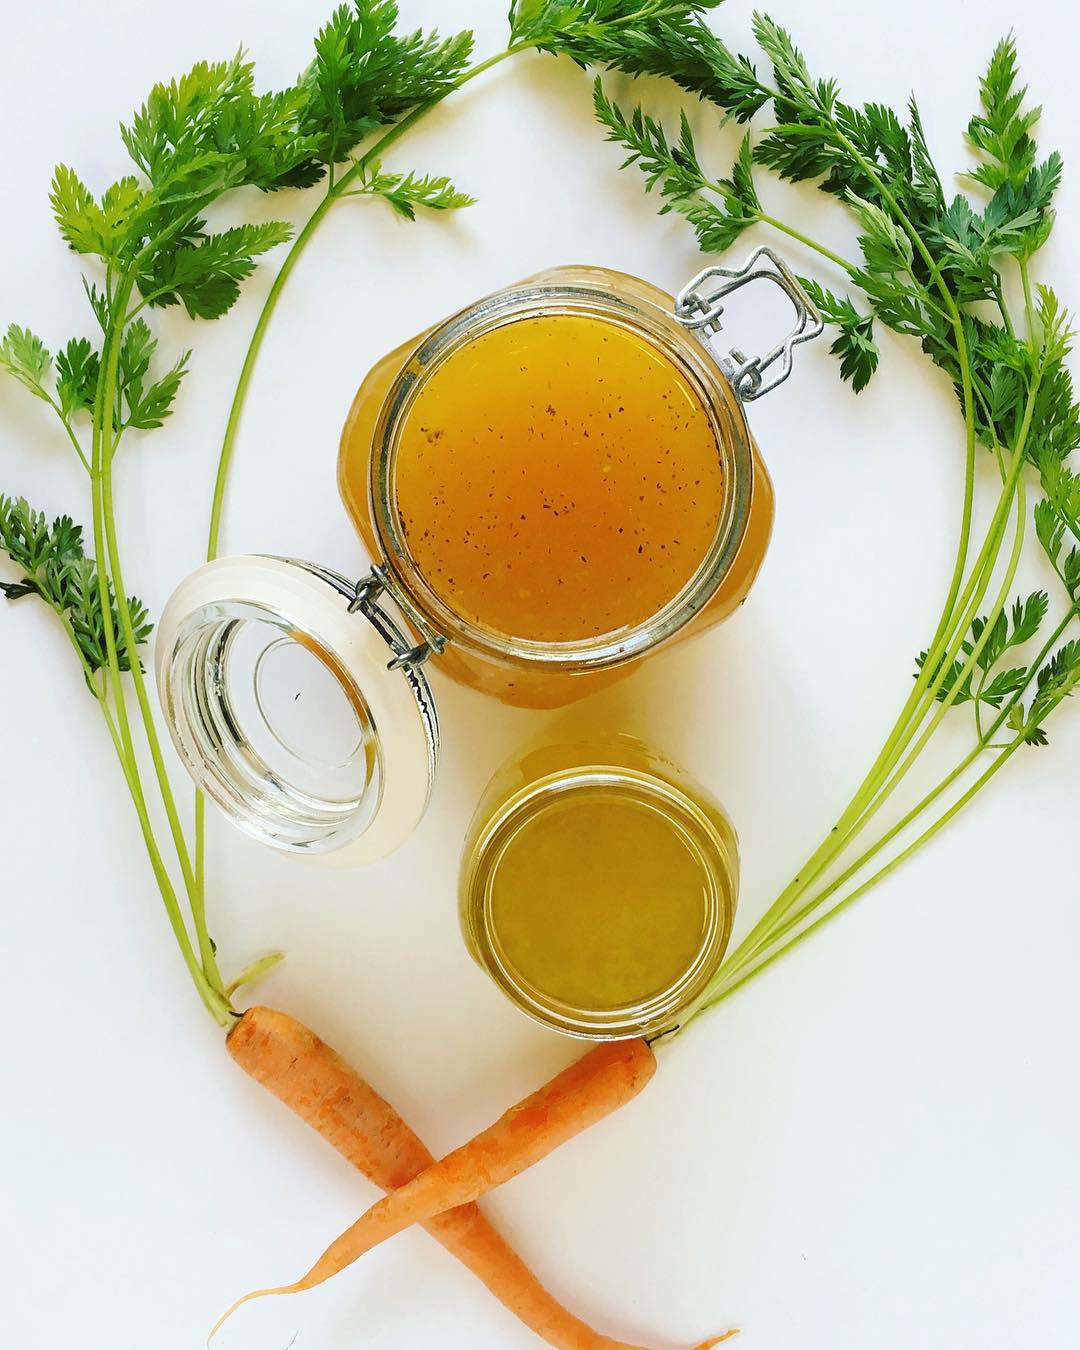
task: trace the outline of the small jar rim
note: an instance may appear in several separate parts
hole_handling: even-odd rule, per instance
[[[586,763],[570,771],[559,770],[528,783],[507,797],[486,821],[475,842],[467,871],[462,875],[463,911],[480,963],[502,992],[525,1014],[545,1027],[581,1039],[595,1040],[657,1037],[671,1030],[702,995],[726,953],[734,921],[737,866],[725,839],[694,799],[664,777],[621,765]],[[550,806],[557,796],[605,786],[631,788],[637,801],[662,808],[694,850],[708,883],[708,912],[699,950],[690,965],[667,986],[633,1003],[594,1009],[566,1003],[530,983],[502,951],[491,912],[494,881],[500,857],[519,830]]]
[[[726,375],[706,346],[682,327],[673,314],[643,299],[598,284],[538,282],[508,287],[460,311],[430,332],[397,376],[384,401],[375,430],[369,485],[373,520],[382,548],[384,566],[410,600],[445,638],[464,649],[514,667],[570,673],[616,666],[646,653],[679,632],[709,603],[729,572],[747,529],[754,481],[754,463],[749,432],[740,400]],[[411,554],[395,501],[394,468],[399,436],[409,411],[428,377],[449,357],[483,334],[519,319],[563,314],[594,316],[645,334],[690,382],[712,422],[725,486],[722,511],[711,547],[686,585],[655,614],[642,623],[591,638],[561,643],[515,637],[477,623],[454,610],[425,579]]]

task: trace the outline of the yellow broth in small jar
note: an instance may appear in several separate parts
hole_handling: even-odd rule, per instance
[[[656,1034],[674,1027],[715,974],[727,947],[737,898],[738,860],[735,832],[721,806],[688,775],[639,741],[622,736],[538,748],[503,768],[486,791],[468,835],[462,867],[460,901],[464,936],[475,959],[514,1003],[540,1023],[591,1040]]]

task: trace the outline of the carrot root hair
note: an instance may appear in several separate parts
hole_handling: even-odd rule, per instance
[[[206,1346],[208,1350],[212,1342],[222,1328],[243,1305],[260,1298],[274,1296],[293,1292],[292,1287],[284,1287],[263,1289],[249,1292],[234,1302],[219,1318],[211,1329],[206,1340]]]

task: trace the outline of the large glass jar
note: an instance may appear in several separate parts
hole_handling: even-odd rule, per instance
[[[742,270],[702,273],[677,300],[645,281],[601,268],[559,267],[488,297],[406,343],[381,360],[362,383],[345,424],[339,458],[339,486],[347,509],[393,590],[440,636],[440,670],[457,680],[514,705],[561,706],[629,673],[651,650],[721,623],[746,597],[764,558],[773,522],[772,484],[744,416],[743,403],[765,391],[762,370],[817,330],[807,302],[779,260],[763,269],[760,249]],[[793,336],[763,360],[717,358],[720,294],[758,277],[776,280],[791,294],[800,318]]]
[[[593,1039],[659,1035],[674,1028],[720,967],[730,935],[738,892],[738,849],[734,830],[723,808],[699,783],[657,751],[632,738],[614,735],[534,748],[505,765],[484,792],[466,839],[460,876],[460,913],[465,942],[477,963],[517,1007],[538,1022],[563,1033]]]
[[[342,496],[376,563],[358,583],[313,563],[267,556],[221,559],[195,572],[173,595],[159,624],[156,659],[162,701],[175,744],[195,780],[238,825],[279,848],[356,864],[386,854],[406,839],[426,807],[437,759],[438,723],[425,662],[479,690],[524,707],[557,707],[627,673],[651,652],[718,622],[744,599],[764,557],[773,516],[772,487],[747,425],[744,405],[787,378],[795,346],[821,331],[821,322],[783,261],[762,247],[740,269],[709,268],[673,299],[646,282],[601,269],[559,268],[487,297],[427,331],[380,362],[360,387],[346,424],[338,463]],[[720,343],[722,300],[731,290],[762,279],[781,287],[795,307],[795,327],[770,352],[751,358]]]

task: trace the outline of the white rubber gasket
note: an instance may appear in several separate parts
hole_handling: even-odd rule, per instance
[[[437,726],[426,680],[415,671],[387,669],[392,653],[386,639],[363,613],[349,613],[345,597],[332,584],[298,562],[263,556],[225,557],[204,565],[182,582],[167,603],[156,633],[155,662],[159,695],[174,745],[193,778],[215,771],[211,762],[193,763],[200,756],[184,733],[176,683],[183,673],[180,653],[187,635],[205,618],[207,625],[221,622],[222,607],[237,604],[255,606],[299,633],[311,636],[341,667],[334,675],[352,681],[370,712],[380,745],[381,791],[376,810],[361,833],[319,845],[291,846],[273,838],[273,816],[265,818],[266,832],[259,830],[257,820],[247,821],[229,812],[233,824],[278,849],[342,867],[360,866],[391,854],[412,834],[424,814],[432,787],[437,746]]]

